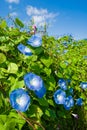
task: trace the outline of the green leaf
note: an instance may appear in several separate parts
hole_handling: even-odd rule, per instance
[[[43,70],[46,74],[48,76],[50,76],[51,72],[51,69],[45,67]]]
[[[31,60],[33,61],[37,61],[37,57],[38,59],[37,55],[33,55],[32,57],[31,55]]]
[[[8,73],[17,73],[18,69],[18,68],[17,64],[13,63],[10,63],[8,66]]]
[[[15,89],[19,88],[23,88],[25,84],[24,85],[24,80],[20,81],[15,80],[15,81],[13,80],[15,79],[13,79],[11,88],[9,92],[9,93]],[[13,82],[14,81],[14,84]]]
[[[17,124],[19,129],[17,130],[21,130],[21,129],[26,121],[14,110],[10,111],[10,112],[8,116],[8,119],[12,119],[10,120],[15,119],[14,122],[15,120],[16,126]],[[14,130],[14,129],[13,128],[13,130]]]
[[[7,46],[0,46],[0,50],[5,52],[9,51],[9,47]]]
[[[49,99],[48,102],[51,106],[55,107],[54,103],[52,99]]]
[[[24,27],[24,24],[21,22],[23,21],[21,21],[17,18],[16,17],[15,22],[16,24],[22,28]]]
[[[58,117],[66,118],[66,115],[64,111],[58,111],[60,110],[57,111]]]
[[[54,110],[48,109],[45,111],[45,115],[46,115],[52,119],[55,119],[56,118],[56,114]]]
[[[3,107],[3,102],[2,97],[0,92],[0,108]]]
[[[63,77],[63,73],[59,72],[55,74],[60,78]]]
[[[49,106],[47,100],[43,98],[39,99],[38,100],[38,101],[41,106],[45,106],[48,107]]]
[[[46,82],[47,90],[49,90],[54,91],[56,83],[56,82],[53,76],[49,76],[51,77],[47,78]]]
[[[2,53],[0,53],[0,64],[6,61],[6,56]]]
[[[67,66],[64,62],[61,62],[60,65],[64,70]]]
[[[6,122],[4,126],[4,130],[15,130],[15,128],[16,124],[15,119],[12,118],[10,119]]]
[[[34,51],[36,55],[38,55],[42,53],[43,52],[43,48],[41,47],[39,47],[34,50]]]
[[[4,125],[7,120],[7,115],[0,115],[0,124]]]
[[[54,62],[52,61],[54,60],[49,57],[41,57],[41,61],[46,67],[50,67],[50,65]]]
[[[1,28],[5,28],[7,25],[6,21],[4,20],[3,19],[0,25]]]
[[[40,118],[43,114],[43,112],[39,106],[35,105],[31,105],[29,109],[29,116],[32,117]]]
[[[0,123],[0,130],[4,130],[3,127],[5,126]]]

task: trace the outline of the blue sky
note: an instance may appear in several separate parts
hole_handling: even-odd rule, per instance
[[[30,20],[32,17],[34,20],[36,25],[43,26],[46,21],[48,24],[48,31],[49,35],[59,36],[64,35],[71,34],[76,39],[80,39],[87,38],[87,0],[0,0],[0,16],[5,17],[10,13],[11,16],[14,17],[19,17],[23,22],[27,24]]]

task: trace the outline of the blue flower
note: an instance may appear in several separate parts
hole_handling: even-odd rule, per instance
[[[27,110],[30,104],[30,97],[26,91],[20,88],[21,89],[17,89],[11,92],[10,97],[10,103],[13,108],[19,111],[24,112]]]
[[[42,42],[42,38],[40,36],[34,35],[26,42],[33,47],[37,47],[41,46]]]
[[[58,104],[64,104],[65,103],[66,93],[62,90],[60,89],[56,91],[53,96],[54,98],[55,103]]]
[[[36,74],[29,72],[31,73],[27,73],[24,77],[24,81],[26,86],[31,90],[40,90],[43,86],[43,84],[44,86],[43,81],[40,76],[37,76]]]
[[[17,47],[20,52],[28,56],[31,56],[32,54],[31,50],[22,44],[19,44]]]
[[[87,82],[81,82],[80,85],[81,88],[85,90],[86,88],[87,90]]]
[[[69,96],[65,99],[64,107],[66,110],[70,110],[70,108],[74,106],[74,101],[71,95]]]
[[[82,98],[78,98],[77,100],[76,98],[76,105],[82,106],[83,102]]]
[[[67,88],[66,81],[63,79],[59,79],[58,84],[59,85],[61,89],[66,90],[67,90]]]
[[[38,98],[42,98],[46,92],[46,89],[44,85],[40,90],[35,90],[35,94],[36,94]]]
[[[37,75],[33,73],[28,73],[24,76],[24,80],[25,84],[29,89],[34,91],[36,95],[40,98],[43,97],[46,92],[46,87],[45,89],[44,83],[40,76]]]

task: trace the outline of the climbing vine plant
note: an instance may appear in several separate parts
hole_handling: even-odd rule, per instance
[[[0,19],[0,130],[30,130],[55,130],[59,129],[64,130],[64,128],[68,129],[76,127],[77,129],[82,128],[87,128],[87,118],[86,120],[87,110],[87,40],[80,40],[76,41],[72,36],[64,36],[57,39],[51,36],[45,35],[41,36],[38,32],[35,25],[31,27],[30,31],[25,29],[25,25],[17,18],[12,22],[14,23],[13,27],[8,26],[8,24],[5,19]],[[76,118],[80,123],[77,124]]]

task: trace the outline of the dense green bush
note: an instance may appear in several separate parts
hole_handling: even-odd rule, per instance
[[[72,38],[72,36],[64,36],[60,38],[56,39],[53,37],[47,36],[43,36],[42,39],[42,44],[41,46],[36,48],[31,46],[27,44],[27,40],[33,35],[25,31],[21,31],[21,28],[25,28],[22,22],[18,19],[14,20],[15,25],[12,28],[8,26],[5,20],[1,19],[0,22],[0,130],[32,130],[32,128],[38,130],[46,129],[47,130],[57,130],[58,128],[61,130],[67,129],[68,130],[74,129],[79,130],[86,130],[87,126],[87,89],[83,90],[80,86],[81,81],[82,82],[87,82],[87,41],[83,40],[77,41]],[[58,105],[54,102],[53,95],[56,90],[60,88],[59,87],[57,83],[60,78],[62,78],[66,80],[70,80],[70,82],[67,87],[69,88],[73,88],[74,92],[73,96],[75,100],[79,97],[83,99],[83,105],[81,106],[74,105],[70,110],[65,110],[63,106],[62,105]],[[12,108],[9,102],[9,96],[11,92],[18,88],[22,88],[27,89],[31,98],[31,105],[30,105],[28,110],[24,113],[19,112]],[[43,98],[39,98],[35,95],[33,91],[28,90],[25,85],[23,80],[24,76],[27,72],[32,72],[39,76],[43,79],[45,86],[47,90],[46,93]],[[23,54],[18,51],[17,47],[20,43],[24,44],[32,50],[33,55],[29,56],[27,56]],[[73,113],[78,114],[79,118],[75,119],[72,115]],[[67,95],[69,95],[68,89],[67,91]]]

